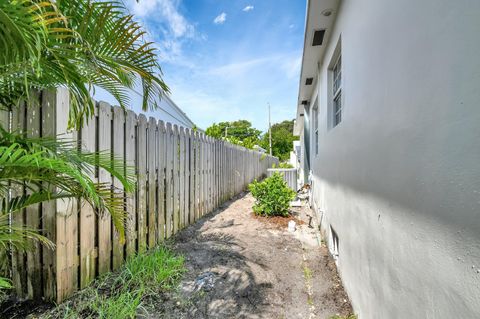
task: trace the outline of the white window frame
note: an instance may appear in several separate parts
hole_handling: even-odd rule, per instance
[[[342,106],[343,108],[342,99],[342,56],[340,51],[332,68],[332,127],[334,127],[341,123],[342,119]]]

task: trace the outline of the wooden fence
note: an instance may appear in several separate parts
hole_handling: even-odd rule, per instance
[[[37,245],[34,251],[25,254],[13,252],[11,261],[13,282],[18,297],[31,298],[43,298],[60,302],[88,284],[98,275],[118,268],[128,256],[155,246],[218,207],[223,203],[244,190],[251,181],[266,174],[267,168],[278,162],[276,158],[208,137],[202,133],[146,117],[102,102],[97,104],[97,114],[80,131],[67,131],[69,93],[62,89],[55,91],[46,91],[39,94],[40,107],[22,107],[11,115],[4,113],[0,115],[0,122],[5,126],[9,121],[12,128],[34,137],[59,135],[80,141],[81,147],[90,151],[106,151],[126,160],[127,165],[136,167],[137,179],[136,193],[125,196],[128,214],[126,222],[126,241],[121,245],[108,213],[102,216],[81,200],[56,200],[27,208],[24,213],[15,215],[15,221],[40,230],[55,243],[57,249],[51,250]],[[120,183],[105,171],[99,169],[94,178],[100,182],[112,183],[115,187],[121,187]]]

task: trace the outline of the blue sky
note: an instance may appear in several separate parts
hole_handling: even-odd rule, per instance
[[[198,126],[204,129],[214,122],[244,119],[250,120],[257,129],[266,130],[268,123],[267,102],[270,102],[272,109],[272,123],[294,118],[298,91],[298,80],[301,62],[306,1],[300,0],[141,0],[137,3],[133,0],[128,0],[129,8],[136,18],[148,31],[150,39],[156,43],[165,80],[171,90],[171,97]]]

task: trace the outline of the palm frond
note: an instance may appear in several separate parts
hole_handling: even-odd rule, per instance
[[[97,209],[100,214],[109,213],[115,226],[119,232],[122,241],[124,237],[124,227],[125,217],[124,192],[130,192],[134,190],[135,180],[132,167],[124,167],[122,159],[112,158],[110,154],[105,152],[99,153],[84,152],[79,149],[76,143],[67,140],[42,138],[38,139],[26,138],[20,134],[10,133],[0,129],[0,193],[4,198],[2,204],[2,210],[5,214],[18,211],[29,205],[52,199],[59,199],[72,197],[85,199],[89,204]],[[99,183],[92,179],[94,175],[96,166],[107,171],[122,184],[123,189],[117,189],[109,183]],[[33,194],[26,194],[15,197],[7,197],[8,189],[15,185],[31,187]]]
[[[162,73],[153,44],[144,41],[145,32],[127,11],[122,2],[117,0],[104,1],[74,0],[11,0],[0,2],[0,42],[6,50],[0,58],[0,107],[11,108],[21,99],[26,99],[30,90],[48,89],[62,86],[70,90],[71,102],[69,126],[81,127],[85,118],[93,116],[95,106],[90,96],[95,86],[103,88],[114,96],[122,107],[127,108],[130,104],[128,89],[143,88],[143,110],[153,109],[157,107],[156,99],[170,90],[161,77]]]

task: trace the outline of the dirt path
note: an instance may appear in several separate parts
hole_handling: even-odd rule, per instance
[[[306,223],[290,234],[285,227],[264,218],[254,217],[251,212],[254,199],[248,194],[234,201],[228,203],[220,210],[207,216],[196,224],[176,235],[174,247],[177,251],[185,256],[188,270],[180,286],[179,291],[158,302],[157,310],[149,309],[147,317],[184,318],[329,318],[335,314],[347,315],[352,310],[338,278],[334,264],[329,256],[326,248],[320,244],[314,229],[307,226],[309,209],[305,208],[296,209],[296,217]]]

